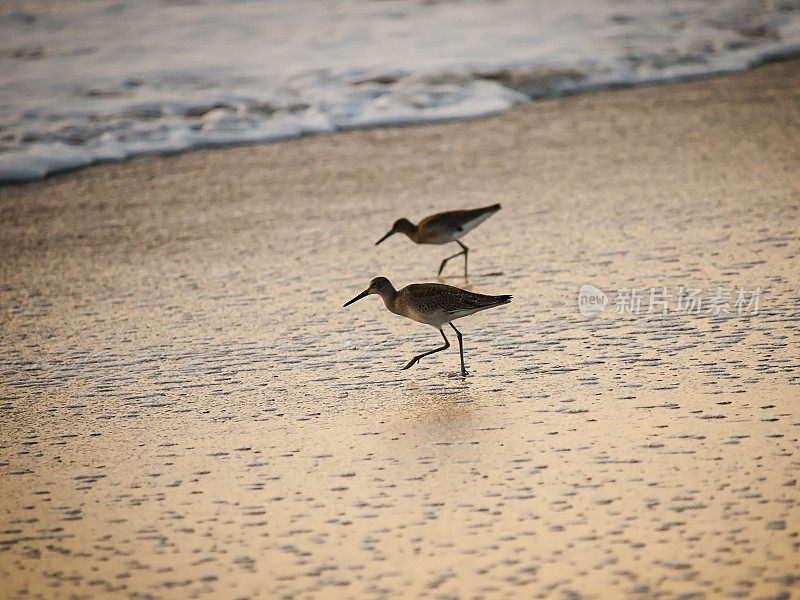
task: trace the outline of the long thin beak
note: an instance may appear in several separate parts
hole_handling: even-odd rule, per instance
[[[346,307],[365,297],[369,295],[369,290],[366,290],[361,293],[349,301],[344,304],[343,307]]]
[[[395,230],[391,230],[386,234],[379,240],[375,243],[376,246],[383,242],[385,240],[396,232]]]

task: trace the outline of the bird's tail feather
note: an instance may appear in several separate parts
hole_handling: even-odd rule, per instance
[[[491,306],[497,306],[506,304],[510,302],[513,296],[511,295],[501,295],[497,296],[494,296]]]

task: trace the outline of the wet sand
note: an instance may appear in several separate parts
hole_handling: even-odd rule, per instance
[[[720,79],[544,101],[481,121],[345,133],[263,146],[198,152],[97,167],[34,184],[0,188],[1,305],[0,376],[0,590],[5,598],[788,598],[800,595],[800,508],[798,504],[800,409],[800,227],[800,61],[791,61]],[[514,294],[513,303],[461,321],[470,378],[461,381],[456,347],[400,372],[411,355],[440,344],[437,331],[389,314],[374,296],[342,309],[378,273],[399,285],[431,279],[448,247],[418,247],[397,236],[372,246],[396,218],[499,202],[504,208],[463,240],[472,248],[470,290]],[[616,314],[617,289],[763,289],[758,314],[688,314],[670,306],[667,314]],[[582,316],[576,306],[578,289],[588,283],[608,292],[610,304],[601,315]],[[447,268],[446,283],[465,286],[457,258]]]

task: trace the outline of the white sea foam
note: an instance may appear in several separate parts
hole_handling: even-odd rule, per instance
[[[253,0],[9,0],[0,6],[0,181],[27,181],[58,171],[149,153],[181,151],[197,147],[272,140],[359,127],[475,117],[500,112],[529,99],[616,85],[631,85],[740,70],[768,59],[800,51],[800,0],[670,0],[559,0],[434,1],[328,0],[259,1]]]

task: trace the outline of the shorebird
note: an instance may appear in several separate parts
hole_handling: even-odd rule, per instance
[[[344,308],[371,294],[380,295],[387,309],[394,313],[437,328],[445,341],[443,346],[414,356],[401,370],[408,369],[424,357],[448,349],[450,344],[441,327],[449,323],[458,337],[461,364],[461,376],[469,375],[465,368],[462,335],[453,324],[453,320],[470,315],[479,311],[509,303],[512,295],[491,296],[471,292],[452,286],[435,283],[410,284],[398,291],[386,277],[377,277],[372,280],[368,288],[352,299],[344,304]]]
[[[461,237],[484,221],[502,207],[499,203],[486,207],[468,210],[461,210],[438,213],[427,217],[415,225],[405,218],[398,219],[393,225],[390,231],[377,241],[378,245],[395,233],[402,233],[418,244],[442,244],[455,242],[461,247],[461,251],[442,260],[437,276],[440,276],[442,271],[449,260],[460,255],[464,255],[464,277],[467,278],[467,264],[469,248],[460,241]]]

